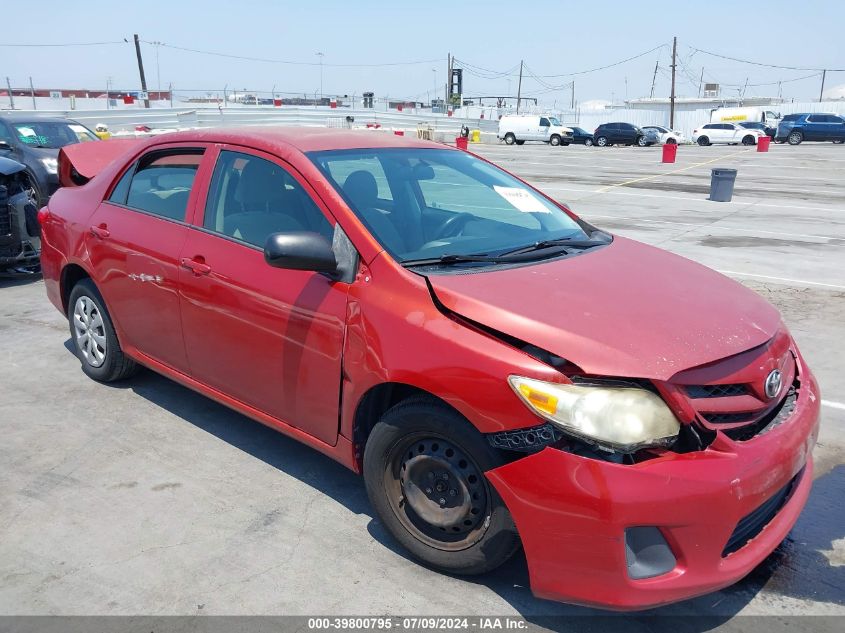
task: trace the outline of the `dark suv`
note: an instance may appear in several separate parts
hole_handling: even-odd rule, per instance
[[[614,144],[625,145],[633,145],[646,146],[654,144],[641,128],[629,123],[616,122],[602,124],[595,129],[593,136],[593,143],[600,147],[610,146]]]
[[[781,142],[785,141],[792,145],[797,145],[804,141],[831,141],[835,143],[845,143],[845,119],[841,116],[835,114],[813,113],[798,113],[785,115],[778,126],[775,140]]]

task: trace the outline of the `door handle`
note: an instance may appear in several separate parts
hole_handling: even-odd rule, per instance
[[[107,238],[111,235],[107,228],[107,224],[100,224],[99,226],[90,226],[90,233],[94,236],[102,239]]]
[[[194,259],[182,258],[180,261],[182,267],[192,271],[195,275],[208,275],[211,271],[211,267],[203,262]]]

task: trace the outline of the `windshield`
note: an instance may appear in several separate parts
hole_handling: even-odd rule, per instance
[[[579,223],[541,195],[498,168],[461,151],[438,149],[398,148],[394,149],[365,149],[312,152],[309,156],[386,250],[400,263],[456,255],[497,255],[540,242],[562,239],[585,240],[589,237]],[[538,258],[550,254],[538,251]]]
[[[95,134],[81,125],[72,123],[41,121],[33,121],[29,122],[15,122],[13,126],[20,142],[28,146],[55,149],[81,142],[98,140]]]
[[[553,117],[548,117],[553,126],[560,126],[561,124],[559,120],[557,118]]]

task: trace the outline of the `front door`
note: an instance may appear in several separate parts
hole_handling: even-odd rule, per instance
[[[188,368],[183,342],[177,286],[179,273],[178,258],[188,233],[186,217],[195,197],[194,182],[203,159],[204,147],[170,146],[148,152],[125,172],[91,218],[87,227],[86,244],[94,274],[109,310],[122,335],[122,345],[132,347],[156,361],[183,372]]]
[[[331,242],[333,229],[328,213],[317,200],[312,191],[291,168],[271,156],[234,147],[219,152],[203,210],[197,208],[195,227],[190,229],[181,254],[180,282],[184,337],[192,377],[247,405],[310,434],[332,446],[337,442],[342,350],[348,285],[318,273],[272,268],[264,261],[263,246],[268,235],[278,232],[305,231],[321,233]]]

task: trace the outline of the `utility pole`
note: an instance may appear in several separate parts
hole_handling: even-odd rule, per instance
[[[134,41],[136,52],[137,62],[138,64],[142,90],[147,94],[147,88],[142,59],[138,34],[134,34]],[[145,108],[149,108],[150,106],[148,97],[145,101]]]
[[[521,60],[520,65],[520,69],[518,85],[517,104],[516,113],[519,114],[520,105],[521,97],[521,87],[523,71],[523,60]]]
[[[447,59],[446,80],[445,86],[444,107],[448,108],[450,104],[450,98],[452,75],[452,58],[451,53],[447,53]]]
[[[650,99],[654,97],[654,92],[656,80],[656,75],[658,70],[659,64],[659,60],[657,60],[655,66],[654,72],[653,74],[653,78],[650,95]]]
[[[173,87],[171,82],[169,85],[169,90],[170,103],[170,107],[173,108]]]
[[[820,88],[819,103],[820,101],[821,103],[824,90],[825,79],[826,75],[826,68],[822,73],[821,90]]]
[[[698,94],[699,98],[701,97],[702,87],[703,81],[704,67],[702,67],[699,84],[698,90]]]
[[[677,37],[673,37],[673,41],[671,73],[671,85],[670,108],[670,129],[674,129],[675,98],[675,87],[676,65],[677,41]]]
[[[9,77],[7,75],[6,80],[10,102],[10,109],[14,110],[15,109],[13,96]]]
[[[571,84],[571,109],[575,110],[575,81],[573,80]]]
[[[35,99],[35,94],[31,75],[29,78],[30,87],[31,99],[32,97],[33,110],[37,110],[36,100]]]
[[[323,94],[323,62],[324,52],[318,52],[315,54],[319,57],[320,75],[320,103],[322,106]]]

